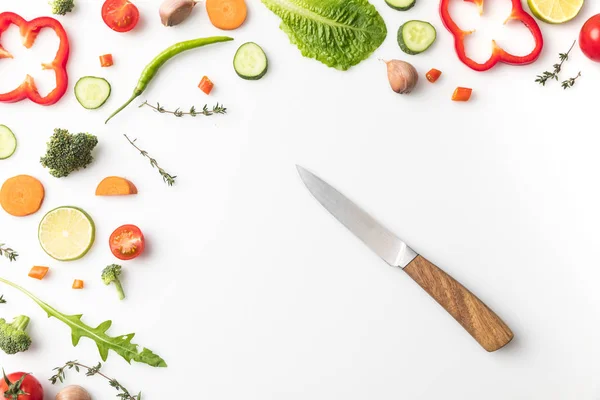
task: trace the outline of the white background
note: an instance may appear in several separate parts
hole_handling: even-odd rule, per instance
[[[163,370],[126,362],[111,352],[104,371],[133,390],[143,390],[147,399],[408,399],[413,400],[600,399],[599,307],[600,139],[597,127],[600,68],[575,48],[560,78],[583,74],[575,87],[565,92],[556,81],[544,88],[534,83],[535,75],[549,69],[576,38],[583,22],[600,8],[590,0],[575,21],[558,27],[540,23],[546,42],[542,57],[534,65],[517,67],[500,65],[485,74],[471,71],[457,60],[450,35],[442,26],[435,1],[422,1],[406,14],[373,0],[388,25],[388,39],[368,60],[344,73],[303,57],[278,27],[280,20],[256,0],[249,0],[249,17],[243,27],[230,33],[236,41],[191,51],[168,63],[143,96],[106,126],[102,121],[129,96],[142,69],[162,48],[181,40],[224,33],[210,25],[202,3],[181,27],[163,28],[157,14],[159,1],[137,1],[143,20],[134,31],[123,35],[109,30],[100,19],[100,1],[78,1],[77,11],[61,19],[70,36],[72,52],[69,64],[70,90],[59,104],[46,108],[27,102],[0,105],[0,122],[12,128],[20,143],[15,156],[0,163],[0,181],[18,174],[33,174],[44,183],[48,195],[39,213],[18,219],[0,211],[0,238],[22,253],[15,264],[0,259],[0,275],[18,282],[61,311],[83,314],[90,326],[112,318],[114,335],[136,332],[135,342],[160,354],[170,366]],[[296,162],[316,172],[384,222],[413,247],[476,293],[510,325],[516,339],[502,351],[486,354],[466,332],[399,269],[390,268],[324,211],[305,189],[294,170]],[[13,289],[1,288],[9,303],[0,307],[0,317],[29,314],[34,345],[27,353],[0,359],[6,371],[25,370],[47,380],[53,367],[73,358],[92,365],[100,359],[94,343],[85,338],[73,349],[67,327],[45,315],[35,304]],[[37,224],[45,212],[60,205],[79,205],[97,221],[97,243],[81,261],[60,264],[44,254],[37,242]],[[100,138],[93,165],[64,179],[53,178],[38,164],[48,138],[56,127],[93,133]],[[114,262],[106,241],[113,229],[124,223],[138,224],[147,236],[148,252],[125,265],[126,301],[119,302],[113,289],[100,282],[101,268]],[[9,30],[1,41],[20,61],[0,60],[0,90],[11,90],[29,70],[46,91],[53,84],[38,72],[40,59],[55,52],[56,41],[50,32],[40,35],[38,46],[29,54],[20,48],[16,29]],[[378,58],[408,59],[423,74],[434,66],[444,72],[435,86],[422,79],[414,93],[403,97],[389,90],[384,64]],[[483,60],[491,36],[523,55],[533,44],[526,29],[496,30],[510,8],[504,3],[480,23],[489,27],[469,47]],[[396,45],[396,29],[407,19],[429,19],[438,30],[438,41],[423,55],[405,56]],[[231,65],[236,48],[247,40],[261,44],[269,57],[269,73],[257,83],[238,79]],[[100,75],[112,82],[113,94],[98,112],[81,109],[71,91],[77,78],[87,75]],[[144,99],[170,107],[224,103],[229,111],[226,116],[179,119],[135,107]],[[107,175],[126,176],[137,185],[140,195],[124,198],[95,198],[95,185]],[[28,19],[50,13],[45,0],[0,0],[0,11],[13,10]],[[122,136],[126,132],[178,179],[171,189]],[[111,399],[115,393],[102,379],[68,376],[69,383],[82,382],[97,399]],[[474,6],[459,4],[452,7],[461,23],[480,26]],[[474,88],[473,100],[463,105],[449,101],[452,92],[458,85]],[[26,277],[31,265],[49,265],[52,271],[42,283]],[[195,86],[207,74],[217,86],[209,98]],[[116,66],[101,70],[97,56],[112,52]],[[85,291],[70,290],[73,278],[85,279]],[[48,399],[59,390],[45,382]]]

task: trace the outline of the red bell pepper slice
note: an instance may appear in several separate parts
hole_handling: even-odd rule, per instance
[[[0,94],[0,102],[17,102],[27,98],[36,103],[45,106],[55,104],[66,92],[68,85],[68,79],[66,67],[69,54],[69,44],[67,34],[60,22],[53,18],[47,17],[42,17],[27,21],[15,13],[9,12],[0,13],[0,36],[12,24],[18,26],[23,40],[23,45],[27,48],[31,48],[35,41],[40,31],[44,28],[49,28],[55,31],[60,41],[60,45],[55,58],[51,63],[42,63],[43,70],[51,69],[55,71],[56,81],[56,87],[47,95],[43,97],[39,94],[33,78],[28,74],[23,83],[17,88],[11,92]],[[0,59],[5,58],[13,58],[13,56],[0,45]]]
[[[512,10],[510,15],[505,22],[512,20],[520,21],[529,29],[533,36],[535,41],[535,47],[530,54],[523,56],[517,56],[507,52],[497,45],[496,41],[492,41],[492,56],[484,63],[479,63],[468,57],[466,53],[464,40],[470,34],[475,31],[465,31],[461,30],[451,17],[449,10],[449,5],[452,0],[441,0],[440,7],[440,13],[442,21],[446,27],[454,37],[455,41],[455,49],[460,60],[466,65],[476,71],[485,71],[490,69],[499,62],[514,65],[523,65],[533,63],[539,56],[543,47],[543,37],[540,29],[534,18],[524,10],[521,4],[521,0],[511,0],[512,4]],[[463,0],[472,3],[478,6],[480,15],[483,14],[483,4],[484,0]]]

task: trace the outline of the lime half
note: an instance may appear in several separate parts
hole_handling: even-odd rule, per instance
[[[95,236],[95,228],[92,218],[84,211],[75,207],[59,207],[47,213],[41,221],[38,230],[38,236],[40,244],[44,251],[50,256],[60,261],[70,261],[79,259],[87,253],[93,244]]]
[[[534,15],[539,19],[545,22],[553,24],[559,24],[567,22],[576,17],[580,11],[583,5],[585,0],[528,0],[528,5]]]

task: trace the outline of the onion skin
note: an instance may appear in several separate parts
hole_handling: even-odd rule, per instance
[[[399,60],[392,60],[388,61],[384,61],[387,66],[388,79],[392,90],[397,93],[402,94],[408,94],[414,89],[418,81],[418,73],[414,66],[407,62]]]
[[[80,386],[75,385],[71,385],[66,387],[62,390],[56,395],[55,400],[92,400],[91,396],[85,389]]]
[[[188,18],[197,3],[195,0],[165,0],[161,5],[159,11],[160,18],[163,25],[168,27],[178,25]]]

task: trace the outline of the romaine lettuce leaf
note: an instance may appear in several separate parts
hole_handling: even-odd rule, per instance
[[[374,6],[366,0],[261,0],[265,5],[282,19],[280,28],[288,34],[291,42],[297,46],[305,57],[314,58],[331,67],[341,70],[346,70],[367,58],[381,45],[387,34],[386,25]]]

